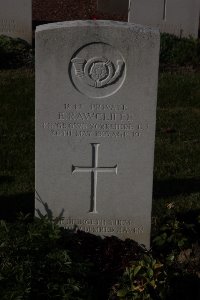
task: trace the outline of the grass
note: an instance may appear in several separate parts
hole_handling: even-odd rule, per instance
[[[0,71],[0,101],[1,105],[0,114],[0,201],[1,217],[4,210],[10,214],[14,213],[15,206],[19,208],[27,207],[25,211],[29,211],[27,203],[27,199],[34,190],[34,73],[30,70]]]
[[[154,179],[154,190],[153,213],[156,216],[162,214],[168,203],[173,203],[175,211],[182,213],[186,213],[189,211],[200,209],[200,128],[200,74],[196,73],[177,74],[165,73],[161,73],[159,80],[157,119],[156,143],[155,154]]]
[[[194,73],[177,74],[173,73],[161,73],[159,79],[156,141],[155,156],[154,179],[153,212],[154,217],[162,215],[169,203],[173,203],[174,207],[178,212],[187,213],[188,211],[200,209],[200,107],[200,73]],[[30,194],[33,200],[34,186],[34,71],[23,69],[16,70],[0,71],[0,101],[1,105],[0,116],[0,187],[0,208],[8,208],[18,201],[24,201],[26,207]]]

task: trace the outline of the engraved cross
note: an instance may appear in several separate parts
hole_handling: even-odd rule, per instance
[[[115,173],[117,176],[117,165],[116,165],[113,167],[99,167],[98,164],[98,152],[100,144],[94,143],[91,144],[92,148],[92,166],[90,167],[80,167],[72,165],[72,174],[77,173],[83,172],[84,173],[91,173],[91,200],[89,213],[98,213],[97,210],[97,179],[98,173]]]
[[[164,0],[163,5],[163,20],[166,21],[167,13],[167,0]]]

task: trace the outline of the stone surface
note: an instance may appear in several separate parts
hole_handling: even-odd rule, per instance
[[[36,210],[44,213],[51,210],[56,218],[59,214],[63,217],[62,226],[69,228],[77,227],[87,232],[107,236],[115,235],[122,239],[130,238],[149,246],[151,221],[152,186],[156,109],[158,64],[159,54],[159,31],[127,23],[107,21],[75,21],[45,25],[37,27],[36,38],[36,192]]]
[[[129,20],[130,22],[140,24],[151,26],[159,28],[161,32],[165,32],[167,33],[174,34],[180,37],[187,37],[191,36],[197,39],[198,35],[199,19],[200,4],[200,0],[131,0],[131,4]]]
[[[25,40],[30,43],[32,42],[32,1],[30,0],[1,0],[0,3],[0,35],[5,35],[16,38],[20,38]]]
[[[128,15],[129,8],[129,4],[130,0],[97,0],[97,9],[99,12],[108,13],[116,13]]]

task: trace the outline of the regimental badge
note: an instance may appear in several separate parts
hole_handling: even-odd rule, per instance
[[[111,62],[110,60],[105,57],[94,57],[88,60],[88,61],[82,58],[76,57],[71,60],[75,71],[75,76],[76,76],[82,81],[88,85],[95,88],[102,88],[112,84],[116,82],[120,77],[123,71],[124,67],[124,62],[121,60],[117,60],[116,63]]]
[[[122,53],[117,49],[111,45],[101,42],[96,42],[87,44],[76,50],[76,51],[72,56],[70,60],[68,71],[69,71],[69,78],[74,88],[83,95],[84,95],[90,98],[97,99],[97,98],[102,99],[113,95],[120,90],[123,85],[126,78],[127,68],[125,59]]]

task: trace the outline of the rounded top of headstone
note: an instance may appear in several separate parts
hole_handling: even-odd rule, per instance
[[[69,21],[52,23],[41,25],[36,27],[36,32],[59,29],[63,28],[78,27],[100,27],[127,28],[131,30],[139,31],[142,33],[153,33],[159,35],[159,29],[146,26],[138,24],[124,22],[105,20],[77,20],[75,21]]]

